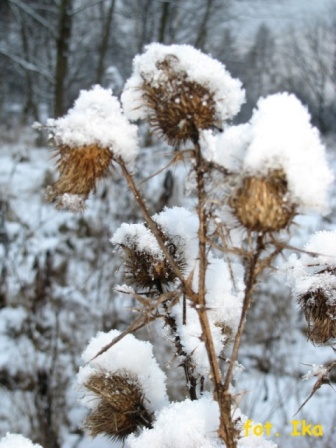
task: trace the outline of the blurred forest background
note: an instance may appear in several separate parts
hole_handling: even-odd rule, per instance
[[[108,0],[104,1],[76,0],[0,0],[0,116],[2,124],[11,125],[15,119],[24,124],[50,116],[60,116],[72,105],[80,89],[86,89],[96,83],[106,86],[112,84],[117,94],[132,70],[131,62],[135,54],[141,51],[147,43],[155,41],[165,43],[191,44],[223,62],[231,73],[242,80],[249,97],[240,118],[246,120],[260,95],[286,90],[295,93],[309,108],[315,123],[323,133],[335,130],[336,46],[336,7],[333,1],[320,8],[320,15],[309,13],[310,9],[302,1],[302,15],[290,19],[291,10],[286,11],[287,0],[260,1],[252,0],[169,0]],[[263,22],[258,18],[258,11],[267,19],[273,19]],[[277,10],[271,7],[280,4],[284,9]],[[323,2],[312,0],[310,4]]]
[[[96,331],[107,331],[113,328],[123,329],[130,321],[131,300],[115,291],[116,284],[124,282],[121,264],[108,240],[121,222],[134,222],[141,219],[121,177],[116,173],[100,186],[84,214],[75,216],[65,211],[57,211],[43,202],[44,188],[55,179],[45,137],[32,130],[31,123],[63,115],[72,105],[80,90],[99,84],[111,88],[118,96],[132,69],[132,58],[151,42],[191,44],[223,62],[232,75],[242,80],[247,94],[247,100],[236,120],[242,122],[248,120],[259,97],[280,91],[293,92],[309,109],[314,123],[323,135],[330,150],[330,159],[334,161],[335,147],[333,137],[336,131],[336,1],[331,1],[317,13],[295,18],[286,17],[286,0],[19,0],[0,0],[0,438],[8,431],[21,433],[47,448],[104,448],[113,445],[109,440],[90,441],[83,432],[80,425],[86,412],[78,406],[75,377],[81,363],[80,354]],[[314,363],[330,359],[331,347],[311,347],[306,341],[304,320],[283,285],[283,279],[264,280],[251,314],[241,358],[247,372],[242,384],[250,393],[243,408],[250,417],[263,422],[269,420],[285,428],[312,388],[312,384],[302,385],[301,377],[308,370],[300,361]],[[151,211],[158,212],[166,205],[183,205],[185,167],[178,166],[147,182],[143,188]],[[319,442],[319,447],[335,448],[336,419],[335,398],[329,389],[312,399],[312,406],[300,418],[315,419],[316,424],[324,424],[326,434]],[[144,124],[140,126],[140,139],[144,148],[139,166],[140,178],[151,174],[169,161],[168,148],[149,135]],[[321,228],[330,229],[333,225],[334,208],[330,215],[299,220],[293,244],[303,247],[308,233]],[[170,372],[170,393],[173,400],[179,397],[178,387],[183,385],[182,371],[175,365]],[[282,436],[280,447],[313,447],[316,442],[308,437],[291,440]],[[260,20],[258,13],[260,6],[264,12],[275,5],[284,7],[278,19],[270,11],[269,20]],[[155,348],[163,365],[170,365],[172,354],[168,345]],[[138,335],[155,340],[155,328]]]

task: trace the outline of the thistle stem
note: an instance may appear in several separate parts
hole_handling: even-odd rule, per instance
[[[163,253],[170,264],[174,272],[181,282],[185,294],[195,303],[197,296],[185,279],[181,271],[164,242],[161,234],[158,229],[157,225],[150,215],[147,207],[134,181],[133,177],[122,160],[120,160],[119,163],[125,178],[144,216],[145,220],[156,239]],[[197,399],[196,389],[197,385],[197,379],[194,375],[194,366],[190,356],[185,352],[177,333],[176,320],[167,312],[165,319],[175,336],[175,345],[179,356],[183,357],[184,361],[182,363],[185,373],[187,384],[191,400]],[[158,291],[162,293],[162,286],[159,285]]]
[[[204,171],[205,167],[201,153],[199,143],[195,143],[195,167],[197,187],[198,203],[197,210],[199,218],[198,240],[199,242],[199,265],[198,290],[196,306],[202,330],[202,337],[206,346],[211,372],[211,378],[218,398],[219,393],[219,389],[221,382],[221,374],[217,357],[215,350],[206,307],[206,289],[205,282],[206,278],[207,260],[206,244],[207,238],[207,216],[205,202],[206,197],[204,179]]]
[[[242,311],[238,328],[235,338],[234,343],[233,349],[231,354],[229,366],[225,379],[224,386],[224,391],[228,392],[231,382],[233,374],[234,365],[238,357],[238,353],[241,342],[241,340],[245,325],[247,313],[250,307],[252,300],[253,293],[253,289],[255,285],[257,277],[257,272],[256,268],[261,254],[264,247],[263,234],[257,236],[256,248],[254,253],[250,260],[249,260],[246,272],[246,285]]]
[[[125,164],[122,159],[119,159],[118,162],[122,170],[124,176],[132,193],[140,208],[144,216],[146,222],[149,228],[155,237],[164,255],[169,262],[175,274],[181,282],[183,289],[187,296],[193,299],[196,297],[196,294],[189,285],[185,279],[179,267],[175,261],[168,248],[163,240],[157,225],[150,215],[149,211],[135,183],[132,175]]]

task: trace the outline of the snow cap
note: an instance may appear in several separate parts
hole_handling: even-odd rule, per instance
[[[51,131],[51,136],[57,145],[65,145],[73,148],[85,146],[96,145],[103,148],[109,148],[115,156],[120,156],[127,163],[133,162],[138,153],[137,127],[129,122],[123,113],[117,98],[113,96],[111,89],[105,89],[98,85],[94,85],[91,90],[81,90],[78,98],[75,102],[73,108],[69,110],[65,116],[57,119],[51,119],[47,120],[47,125]]]
[[[143,119],[148,116],[149,111],[144,101],[142,88],[145,81],[156,88],[163,84],[167,81],[167,73],[162,68],[162,63],[169,59],[173,64],[173,68],[175,73],[183,74],[184,79],[188,82],[195,83],[208,89],[213,96],[217,118],[221,122],[233,117],[239,112],[241,106],[245,100],[245,93],[239,80],[232,78],[223,64],[189,45],[171,45],[169,46],[157,43],[153,43],[145,47],[144,53],[135,57],[133,61],[133,73],[126,84],[121,98],[125,112],[131,120]]]
[[[163,407],[168,402],[165,383],[166,379],[164,372],[160,368],[154,357],[152,343],[138,340],[132,334],[128,334],[118,342],[96,358],[93,359],[102,348],[108,344],[121,333],[116,330],[112,330],[108,333],[100,332],[91,340],[82,357],[86,365],[80,369],[77,380],[80,387],[84,385],[92,375],[102,372],[112,375],[119,372],[126,372],[135,376],[143,391],[146,402],[146,406],[153,412]],[[88,394],[81,399],[82,403],[93,410],[98,405],[97,400],[93,400],[92,394]]]

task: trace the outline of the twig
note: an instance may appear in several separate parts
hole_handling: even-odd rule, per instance
[[[319,376],[315,384],[314,385],[312,390],[310,394],[307,398],[301,405],[293,417],[295,417],[311,398],[322,385],[327,384],[334,390],[331,384],[328,376],[332,368],[336,366],[336,361],[332,361],[329,363],[324,365],[325,369],[326,367],[326,372]]]
[[[176,298],[179,296],[177,292],[173,291],[161,295],[156,301],[152,303],[152,306],[145,309],[140,309],[140,315],[121,333],[108,344],[103,347],[89,362],[92,361],[105,352],[122,339],[128,334],[133,333],[141,328],[147,324],[162,316],[159,314],[150,314],[153,310],[157,309],[159,305],[163,303],[172,298]]]

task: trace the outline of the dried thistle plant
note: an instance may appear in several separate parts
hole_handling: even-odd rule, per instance
[[[336,291],[334,290],[331,292],[321,287],[309,291],[299,297],[299,304],[304,312],[307,323],[308,323],[307,334],[309,340],[316,344],[323,344],[336,337],[336,303],[332,296],[334,296]],[[336,269],[327,268],[314,275],[316,278],[327,275],[336,276]]]
[[[242,185],[229,197],[229,204],[240,223],[247,229],[251,231],[266,232],[278,231],[285,228],[290,224],[295,212],[295,206],[288,201],[286,197],[288,192],[286,179],[284,173],[279,170],[274,170],[266,177],[247,176],[243,178]]]
[[[146,409],[144,402],[144,396],[142,390],[136,377],[126,371],[118,372],[112,374],[102,371],[91,376],[84,385],[86,388],[100,399],[98,406],[92,411],[85,421],[84,426],[93,438],[99,435],[104,435],[116,440],[124,440],[130,433],[136,433],[143,427],[151,428],[153,418],[152,414]]]
[[[151,291],[155,290],[161,293],[164,286],[172,283],[176,280],[177,276],[169,262],[162,253],[153,253],[145,250],[139,247],[136,240],[132,240],[119,244],[124,253],[124,263],[126,275],[129,281],[137,287]],[[159,228],[160,235],[170,254],[177,265],[181,272],[184,272],[186,265],[186,261],[182,245],[179,237],[169,237]]]
[[[84,202],[91,192],[95,190],[97,182],[108,174],[113,155],[109,148],[102,148],[94,144],[80,147],[71,147],[67,145],[60,145],[56,150],[56,166],[59,172],[59,178],[47,191],[47,200],[51,202],[56,202],[62,208],[62,199],[63,195],[72,195],[81,198]]]
[[[178,59],[176,55],[167,55],[163,61],[157,63],[157,67],[163,76],[158,82],[152,83],[145,80],[142,86],[144,103],[152,111],[149,115],[149,123],[153,129],[164,136],[170,144],[175,145],[186,142],[188,140],[197,141],[199,130],[212,128],[218,126],[218,121],[216,115],[214,96],[208,87],[193,81],[188,80],[187,74],[180,70],[174,69]]]

